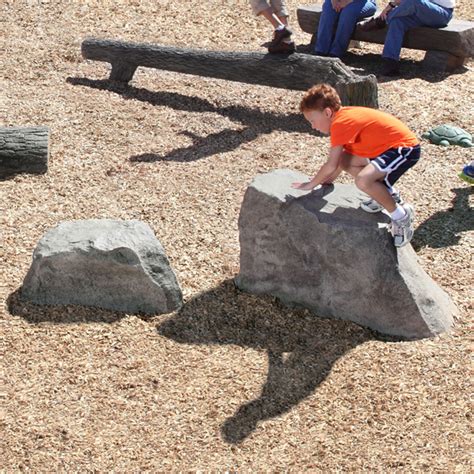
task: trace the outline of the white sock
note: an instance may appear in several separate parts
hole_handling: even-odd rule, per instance
[[[392,212],[390,214],[392,220],[399,220],[403,218],[406,214],[406,212],[404,208],[398,204],[396,204],[396,209]]]

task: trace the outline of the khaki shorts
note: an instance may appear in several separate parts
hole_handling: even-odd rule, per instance
[[[263,11],[267,9],[271,6],[277,16],[281,18],[289,16],[285,0],[249,0],[254,13],[258,15]]]

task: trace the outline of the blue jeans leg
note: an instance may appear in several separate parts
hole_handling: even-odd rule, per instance
[[[330,50],[335,27],[338,20],[339,14],[333,8],[330,0],[325,0],[322,8],[317,35],[317,39],[315,47],[315,51],[324,54],[328,54]]]
[[[382,57],[392,59],[398,61],[399,59],[405,33],[409,29],[421,25],[420,21],[414,16],[408,16],[404,17],[392,18],[388,24],[388,29],[385,40],[382,55]]]
[[[341,57],[346,52],[353,32],[356,24],[359,20],[373,15],[376,11],[376,6],[374,2],[370,0],[355,0],[347,5],[340,13],[336,31],[329,53],[332,56]]]
[[[436,28],[440,28],[446,26],[452,18],[452,9],[448,9],[444,8],[425,0],[403,0],[400,5],[389,13],[387,18],[388,26],[388,30],[385,41],[382,57],[393,59],[398,61],[405,33],[408,29],[419,26],[427,26]]]
[[[420,20],[422,25],[438,28],[446,26],[452,18],[452,9],[448,9],[440,6],[428,0],[402,0],[399,6],[388,13],[388,23],[393,19],[399,17],[404,17],[415,16]]]

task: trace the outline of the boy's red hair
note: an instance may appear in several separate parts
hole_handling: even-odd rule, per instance
[[[300,105],[300,111],[303,112],[310,110],[324,110],[325,108],[329,108],[334,111],[339,110],[342,106],[340,98],[336,90],[328,84],[317,84],[309,89],[302,98]]]

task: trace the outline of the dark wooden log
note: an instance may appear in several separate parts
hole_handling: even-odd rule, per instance
[[[7,128],[0,128],[0,178],[6,178],[21,173],[42,174],[47,172],[49,153],[49,127],[9,127]]]
[[[427,51],[424,58],[422,62],[422,67],[426,70],[443,72],[448,71],[452,71],[462,66],[467,62],[467,58],[463,57],[456,56],[444,51]]]
[[[465,62],[466,58],[474,56],[474,22],[454,19],[444,28],[415,27],[409,30],[404,37],[403,47],[413,49],[428,51],[424,67],[440,70],[452,70]],[[297,8],[297,19],[302,30],[313,35],[317,32],[322,9],[322,5],[306,5]],[[352,36],[354,40],[380,44],[384,44],[387,29],[365,32],[356,27]],[[437,51],[449,53],[445,55],[432,55],[431,51]],[[436,60],[431,59],[436,56]]]
[[[373,107],[378,107],[377,82],[375,76],[359,76],[355,74],[337,58],[324,58],[305,54],[275,55],[252,52],[211,51],[170,47],[151,44],[141,44],[88,38],[82,42],[82,56],[87,59],[109,62],[113,65],[110,79],[127,83],[131,80],[137,67],[141,66],[253,84],[258,84],[286,89],[305,90],[317,83],[327,83],[332,85],[338,90],[345,105],[359,105]]]

